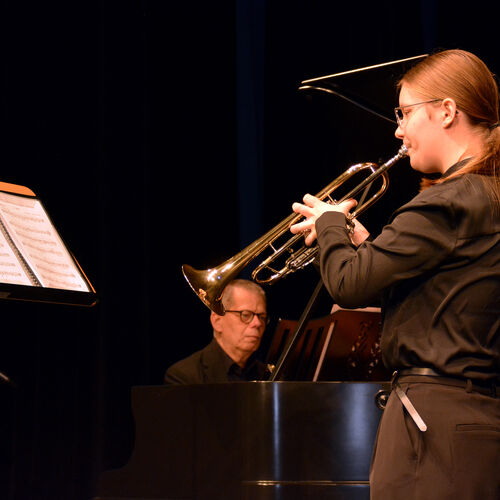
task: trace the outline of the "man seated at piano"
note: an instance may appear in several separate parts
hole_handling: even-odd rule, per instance
[[[188,384],[215,383],[239,381],[265,380],[269,374],[267,366],[256,358],[256,352],[260,345],[268,321],[266,297],[264,290],[257,284],[249,280],[235,279],[228,284],[224,290],[222,297],[222,303],[225,309],[225,314],[221,316],[211,311],[210,319],[213,329],[213,339],[206,347],[177,362],[167,369],[164,378],[165,384]]]

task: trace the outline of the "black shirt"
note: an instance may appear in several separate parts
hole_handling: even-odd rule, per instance
[[[188,357],[172,365],[166,372],[164,378],[165,383],[170,384],[185,384],[216,383],[261,380],[266,379],[267,371],[266,365],[256,359],[254,354],[249,358],[243,369],[231,359],[220,346],[214,338],[211,343],[203,349],[194,353]]]
[[[340,306],[351,308],[365,306],[381,298],[384,317],[381,345],[384,362],[391,369],[410,367],[428,367],[447,375],[484,381],[500,378],[500,220],[485,184],[487,178],[473,174],[465,174],[428,188],[395,212],[389,225],[385,226],[378,237],[355,248],[349,239],[343,214],[330,212],[321,216],[316,223],[318,237],[322,278],[331,295]],[[457,165],[446,171],[447,176],[462,165]]]

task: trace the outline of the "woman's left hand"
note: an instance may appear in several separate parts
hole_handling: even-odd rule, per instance
[[[357,201],[353,199],[349,199],[339,204],[330,204],[322,201],[318,198],[307,193],[303,199],[304,204],[295,202],[292,206],[293,211],[305,217],[305,219],[291,226],[290,231],[294,234],[306,232],[305,242],[308,247],[315,241],[317,236],[315,228],[315,221],[324,213],[330,211],[343,213],[347,216],[352,208],[357,205]]]

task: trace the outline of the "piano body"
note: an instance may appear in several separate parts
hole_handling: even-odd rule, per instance
[[[136,427],[135,448],[129,461],[123,468],[102,473],[95,500],[304,500],[369,499],[368,473],[373,443],[382,411],[376,405],[375,398],[378,392],[388,388],[386,383],[372,382],[294,382],[285,381],[214,384],[183,386],[132,387],[132,406]]]

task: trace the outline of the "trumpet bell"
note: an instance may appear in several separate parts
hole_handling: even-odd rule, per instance
[[[204,304],[216,314],[221,315],[225,315],[224,307],[221,301],[222,293],[228,281],[228,276],[223,274],[220,268],[225,266],[220,266],[216,268],[204,270],[198,270],[188,265],[183,265],[182,270],[184,277],[192,289]]]

